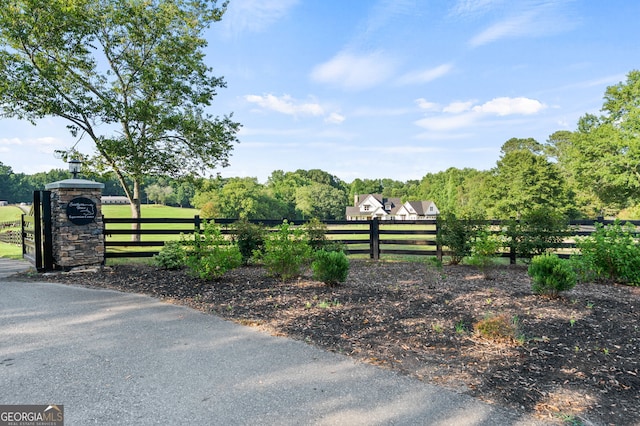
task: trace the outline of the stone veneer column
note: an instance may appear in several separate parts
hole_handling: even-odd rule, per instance
[[[104,265],[104,244],[103,225],[101,209],[101,197],[104,184],[81,179],[68,179],[61,181],[47,184],[44,189],[51,191],[52,240],[54,267],[58,269],[67,270],[78,267],[90,267]],[[71,201],[80,198],[90,199],[95,205],[94,218],[83,220],[90,223],[77,224],[73,222],[68,215],[67,209]],[[79,221],[74,215],[73,220],[77,222]]]

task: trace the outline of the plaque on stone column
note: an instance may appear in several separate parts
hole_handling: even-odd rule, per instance
[[[71,200],[68,204],[66,210],[67,217],[73,224],[80,225],[85,225],[91,223],[95,220],[97,210],[95,202],[88,198],[84,197],[78,197]]]

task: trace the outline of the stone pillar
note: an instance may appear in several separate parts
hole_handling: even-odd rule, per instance
[[[78,267],[92,267],[104,265],[104,244],[103,225],[101,209],[101,197],[104,184],[81,179],[69,179],[45,185],[45,189],[51,191],[51,216],[53,255],[55,269],[69,270]]]

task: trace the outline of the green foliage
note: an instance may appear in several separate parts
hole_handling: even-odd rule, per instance
[[[327,237],[326,239],[327,226],[318,219],[314,218],[304,224],[303,229],[304,227],[309,244],[313,251],[323,250],[328,244]]]
[[[524,259],[530,259],[534,256],[542,254],[555,247],[563,241],[563,234],[568,231],[568,222],[566,217],[556,211],[543,208],[539,208],[527,212],[520,220],[508,220],[506,234],[514,248],[518,257]]]
[[[337,285],[346,281],[349,269],[349,261],[345,253],[341,251],[331,251],[319,250],[314,253],[314,260],[311,266],[314,279],[321,281],[330,286]]]
[[[571,193],[567,191],[566,182],[557,164],[551,162],[543,155],[535,153],[540,151],[536,146],[526,147],[534,143],[528,140],[519,140],[524,147],[519,148],[519,143],[511,139],[507,144],[512,143],[497,163],[492,191],[489,195],[493,205],[491,212],[493,217],[498,218],[523,217],[532,211],[544,209],[548,211],[565,211],[571,207]]]
[[[549,253],[541,255],[535,256],[532,260],[527,272],[532,278],[532,291],[537,294],[547,295],[551,297],[557,297],[560,292],[572,289],[576,284],[577,279],[576,274],[569,262],[561,259],[555,254]]]
[[[181,242],[171,241],[166,243],[158,254],[153,257],[153,262],[156,266],[164,269],[175,270],[180,269],[186,265],[186,252]]]
[[[575,256],[586,271],[590,271],[597,280],[618,280],[640,286],[640,246],[635,239],[635,227],[629,223],[622,224],[618,219],[612,224],[606,225],[595,223],[595,232],[589,236],[580,238],[576,241],[576,245],[580,250],[581,256]]]
[[[471,255],[466,260],[467,263],[478,267],[481,271],[485,279],[489,278],[489,268],[494,265],[496,256],[498,251],[503,245],[503,240],[500,235],[493,234],[489,229],[479,229],[475,238],[471,244]]]
[[[276,232],[270,234],[265,241],[264,248],[264,252],[261,257],[265,267],[270,275],[280,277],[284,282],[301,274],[302,268],[311,258],[311,248],[306,238],[302,229],[297,228],[293,228],[289,222],[285,220]]]
[[[264,247],[265,235],[265,231],[262,226],[248,222],[247,220],[240,220],[235,223],[235,232],[233,238],[242,256],[243,264],[247,265],[254,256],[260,256]]]
[[[481,224],[480,221],[473,219],[458,219],[454,213],[449,212],[439,215],[437,220],[439,231],[437,237],[438,244],[442,245],[450,252],[451,260],[451,264],[459,264],[463,259],[471,254],[471,248]]]
[[[206,222],[203,235],[196,235],[193,249],[187,255],[186,264],[189,268],[192,274],[202,279],[216,279],[221,277],[227,271],[239,267],[242,263],[242,256],[237,245],[229,243],[222,234],[219,226],[212,222]]]
[[[152,2],[130,1],[61,1],[45,2],[18,0],[0,6],[0,104],[2,116],[28,120],[32,123],[46,117],[57,117],[67,121],[72,138],[85,136],[93,142],[96,154],[94,158],[84,157],[87,165],[99,172],[111,170],[116,173],[125,193],[133,204],[135,215],[139,216],[141,185],[145,175],[184,175],[226,164],[240,125],[228,117],[213,117],[204,111],[213,101],[218,89],[226,86],[223,79],[212,75],[204,59],[207,42],[204,35],[208,27],[221,19],[226,6],[217,6],[215,2],[158,0]],[[114,133],[114,126],[125,130]],[[72,149],[63,156],[75,155]]]

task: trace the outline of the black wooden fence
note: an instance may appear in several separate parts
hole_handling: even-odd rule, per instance
[[[349,255],[363,255],[375,260],[383,256],[435,256],[439,258],[447,255],[447,248],[439,245],[437,240],[438,224],[436,220],[399,221],[374,219],[355,221],[322,221],[326,228],[326,235],[328,240],[342,244]],[[124,219],[104,218],[105,230],[105,258],[140,257],[150,257],[158,253],[166,241],[180,238],[193,239],[193,234],[203,233],[205,220],[197,216],[185,219],[154,218]],[[575,251],[575,237],[590,235],[595,229],[595,223],[610,224],[614,221],[598,220],[571,221],[569,227],[570,231],[563,235],[563,241],[555,246],[554,251],[563,257],[567,257]],[[223,234],[230,234],[234,232],[235,219],[210,219],[221,226]],[[517,254],[513,245],[508,245],[496,255],[509,258],[511,263],[515,263]],[[272,230],[282,224],[282,220],[253,220],[252,223],[260,224]],[[495,231],[506,226],[506,222],[496,221],[486,221]],[[307,221],[288,221],[295,226],[303,225]],[[140,241],[131,241],[131,235],[140,235]],[[629,221],[636,226],[640,226],[640,221]],[[131,224],[139,224],[138,229],[131,229]]]

